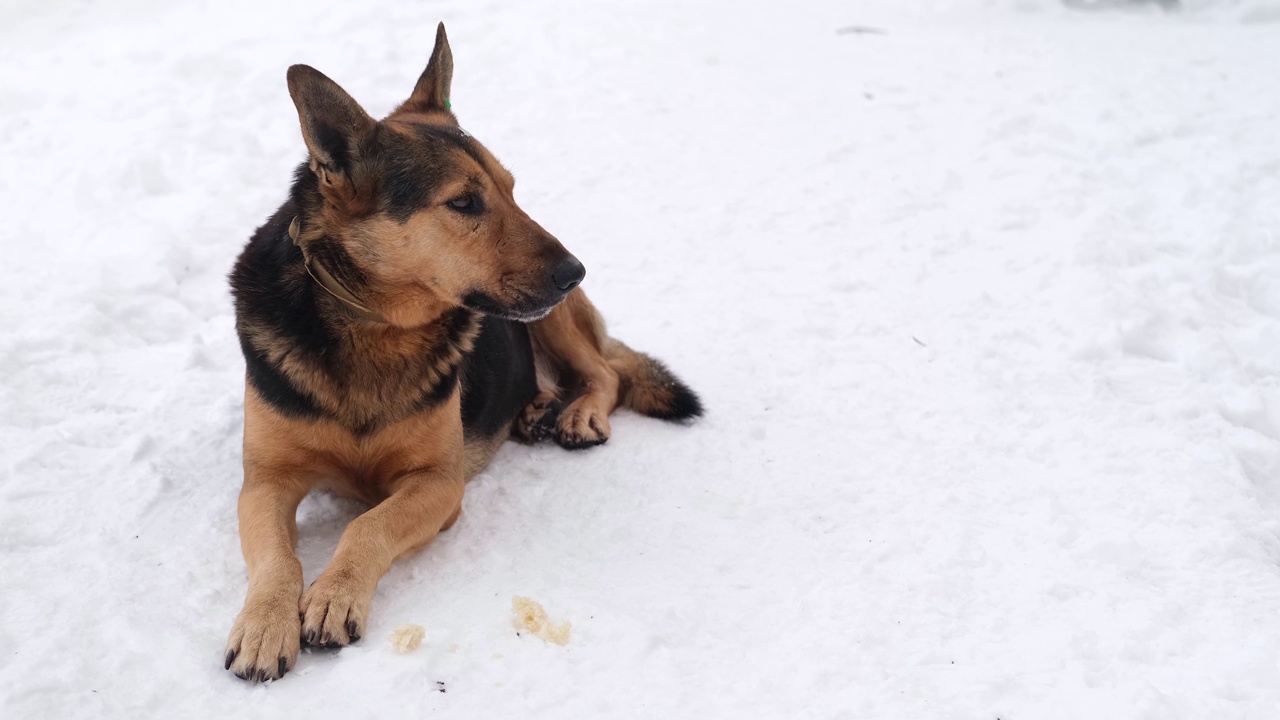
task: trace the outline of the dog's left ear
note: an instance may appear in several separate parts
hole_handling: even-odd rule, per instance
[[[395,112],[420,112],[424,113],[439,112],[453,117],[449,98],[453,71],[453,60],[443,21],[437,27],[434,49],[428,64],[418,80],[410,97]]]

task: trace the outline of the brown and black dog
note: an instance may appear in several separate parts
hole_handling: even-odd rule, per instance
[[[607,336],[601,318],[578,286],[586,273],[581,263],[516,205],[512,176],[487,149],[460,128],[449,104],[453,57],[441,23],[430,60],[408,100],[377,122],[331,79],[302,64],[288,69],[288,88],[297,108],[310,161],[297,169],[289,199],[252,237],[232,271],[238,333],[246,362],[244,481],[238,504],[241,542],[248,569],[248,595],[225,646],[225,666],[243,679],[277,679],[295,664],[301,643],[337,647],[360,639],[376,586],[393,561],[422,547],[458,519],[466,481],[484,467],[512,432],[529,442],[551,437],[566,448],[589,447],[609,439],[609,414],[620,404],[657,418],[680,420],[701,414],[700,400],[659,362]],[[346,527],[331,562],[304,594],[302,566],[295,554],[297,506],[313,487],[325,487],[373,506]]]

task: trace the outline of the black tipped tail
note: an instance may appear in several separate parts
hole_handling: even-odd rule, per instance
[[[647,402],[636,402],[634,387],[632,397],[626,399],[625,404],[629,407],[648,416],[669,421],[682,421],[702,416],[704,411],[701,401],[697,394],[669,371],[664,364],[652,358],[648,358],[652,365],[653,374],[662,378],[658,386],[646,388]]]
[[[610,339],[606,351],[606,357],[611,367],[619,374],[621,383],[620,396],[621,404],[644,415],[668,421],[683,421],[704,415],[704,407],[698,395],[672,373],[662,362],[643,353],[636,352],[617,340]]]

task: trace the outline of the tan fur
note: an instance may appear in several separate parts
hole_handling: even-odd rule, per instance
[[[614,338],[607,338],[603,346],[606,362],[620,377],[619,403],[637,412],[652,416],[660,416],[670,408],[675,399],[675,387],[670,373],[652,358],[645,354],[633,350],[621,341]]]
[[[576,397],[561,411],[556,428],[572,444],[595,444],[605,442],[611,433],[608,417],[618,404],[619,374],[606,362],[602,346],[607,338],[602,318],[580,289],[575,289],[543,320],[530,324],[530,333],[536,356],[559,373],[555,388],[539,386],[543,393],[553,393],[561,389]],[[545,396],[539,396],[534,405],[546,400]]]
[[[266,348],[268,357],[283,368],[300,388],[314,398],[321,407],[339,417],[348,428],[357,427],[377,417],[405,418],[414,412],[412,401],[446,377],[449,369],[460,361],[478,330],[478,322],[473,317],[467,322],[468,328],[460,337],[461,347],[446,343],[445,328],[428,323],[409,331],[395,325],[368,323],[361,333],[351,335],[349,344],[337,349],[346,354],[334,360],[351,369],[341,386],[313,365],[299,360],[291,345],[264,331],[248,328],[258,347]],[[404,372],[411,367],[425,370],[419,374]]]
[[[481,288],[498,301],[513,304],[539,294],[531,279],[544,277],[551,272],[545,261],[549,235],[517,206],[508,194],[496,191],[486,196],[490,210],[482,220],[464,218],[437,206],[429,207],[400,222],[384,215],[374,215],[349,224],[347,249],[358,262],[379,278],[379,286],[363,299],[396,323],[408,326],[420,322],[443,303],[456,306],[469,290]],[[496,189],[501,185],[467,155],[458,152],[457,163],[470,163],[475,177],[484,178],[485,184]],[[443,196],[458,194],[461,186],[453,182]]]
[[[398,327],[413,328],[429,323],[449,308],[456,307],[468,291],[481,289],[500,302],[511,304],[537,296],[541,291],[529,279],[545,277],[550,271],[549,260],[566,252],[559,242],[522,210],[514,199],[514,178],[484,146],[476,146],[483,163],[463,152],[453,151],[448,163],[452,175],[441,183],[427,205],[403,222],[379,213],[354,214],[329,206],[317,221],[304,226],[297,241],[304,246],[324,237],[337,241],[359,266],[378,279],[376,286],[362,289],[361,300]],[[483,196],[487,210],[483,218],[469,218],[450,211],[439,202],[471,190]],[[437,118],[440,114],[402,113],[398,119],[386,119],[383,124],[399,133],[413,134],[406,122]]]
[[[420,414],[358,439],[337,423],[293,420],[282,416],[249,387],[245,403],[245,482],[239,505],[242,547],[250,574],[246,604],[232,629],[227,651],[237,651],[231,669],[239,673],[256,667],[286,670],[294,664],[299,647],[298,610],[303,614],[302,636],[320,645],[351,642],[351,630],[366,627],[371,598],[378,582],[392,561],[425,545],[458,517],[468,466],[480,464],[478,456],[466,463],[456,391],[449,401],[430,412]],[[374,506],[348,526],[328,567],[303,595],[301,567],[294,553],[297,504],[317,484]]]
[[[243,485],[238,502],[241,542],[249,576],[247,597],[227,640],[225,664],[239,676],[259,680],[278,678],[295,664],[301,642],[337,647],[354,641],[365,630],[375,587],[393,561],[422,547],[458,520],[466,481],[486,467],[512,429],[464,438],[459,378],[480,331],[477,311],[529,323],[538,393],[513,426],[528,440],[555,421],[555,439],[568,448],[603,443],[610,435],[609,415],[621,401],[658,415],[662,382],[675,382],[659,364],[607,336],[602,318],[579,288],[583,266],[515,203],[513,176],[478,142],[441,150],[440,131],[458,132],[448,101],[453,58],[441,24],[431,60],[406,103],[378,124],[339,87],[314,69],[294,65],[287,75],[316,181],[307,207],[288,222],[294,257],[267,285],[297,289],[314,281],[305,266],[316,262],[369,312],[353,314],[349,303],[317,290],[305,308],[324,322],[308,348],[279,323],[279,316],[238,307],[237,326],[248,357],[271,370],[246,384]],[[328,566],[304,593],[296,548],[296,507],[313,488],[325,488],[371,506],[348,525]],[[372,138],[396,149],[392,159],[430,160],[421,195],[395,205],[378,204],[379,162],[367,159],[362,141]],[[471,423],[474,432],[488,433],[510,419],[510,406],[490,425]],[[508,402],[517,408],[533,390],[526,382]],[[437,144],[405,142],[423,132]],[[702,411],[688,389],[691,405],[685,417]],[[482,202],[468,211],[467,197]]]

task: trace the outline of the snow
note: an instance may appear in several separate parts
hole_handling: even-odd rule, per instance
[[[4,197],[4,274],[0,291],[0,718],[506,717],[1119,718],[1280,718],[1280,194],[1279,2],[1186,0],[1182,11],[1073,12],[1050,0],[819,2],[395,2],[54,3],[12,0],[0,12],[0,196]],[[587,264],[586,288],[618,337],[665,360],[704,397],[710,415],[688,429],[620,413],[607,446],[580,453],[510,444],[469,488],[460,524],[381,581],[366,638],[347,650],[307,652],[283,681],[252,687],[222,670],[222,648],[246,587],[235,522],[244,375],[224,276],[248,235],[280,202],[303,148],[283,78],[288,64],[307,61],[335,79],[377,115],[405,98],[444,19],[457,64],[453,103],[464,125],[515,170],[522,206]],[[309,582],[323,568],[356,504],[318,494],[300,508],[300,553]],[[565,648],[514,632],[510,603],[528,595],[574,628]],[[399,656],[388,638],[406,623],[427,629],[422,649]]]

